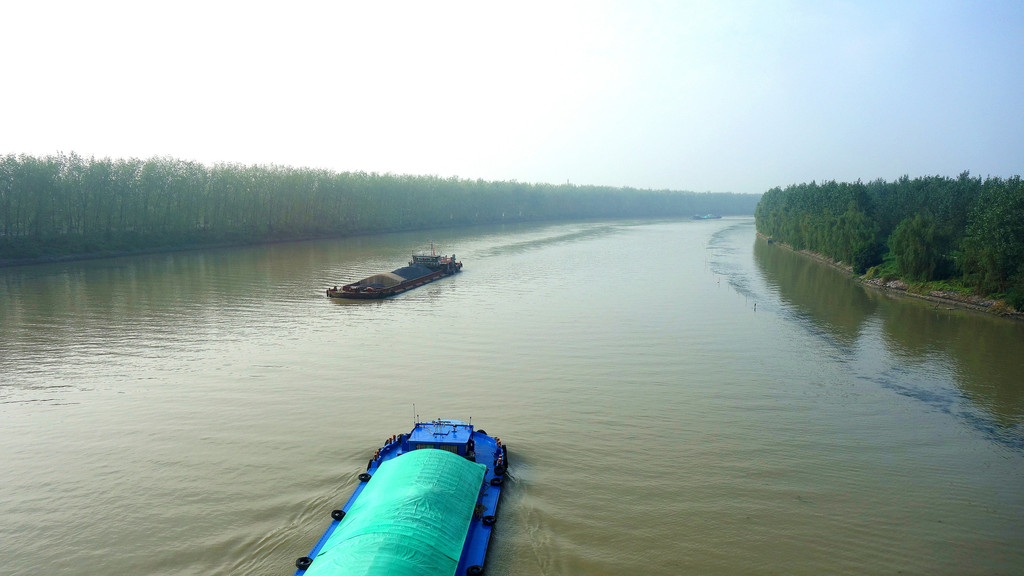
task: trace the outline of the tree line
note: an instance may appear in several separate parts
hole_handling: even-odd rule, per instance
[[[55,256],[234,243],[238,244],[485,224],[567,219],[676,217],[713,212],[727,215],[752,214],[758,198],[754,195],[528,183],[356,172],[335,172],[321,169],[227,164],[208,165],[166,157],[139,159],[85,158],[73,153],[46,156],[8,155],[0,158],[0,262]]]
[[[981,294],[1004,295],[1009,303],[1019,310],[1024,310],[1024,189],[1019,175],[1009,178],[990,177],[983,179],[964,172],[956,178],[938,176],[911,178],[905,176],[894,181],[805,183],[770,189],[761,198],[755,210],[756,227],[760,233],[789,244],[798,249],[809,249],[851,265],[856,273],[872,272],[893,273],[912,282],[954,280]]]

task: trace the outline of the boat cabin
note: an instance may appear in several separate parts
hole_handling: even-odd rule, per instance
[[[437,268],[441,266],[441,256],[433,255],[417,255],[413,254],[409,265],[420,265]]]
[[[449,420],[436,420],[431,422],[418,423],[407,439],[405,449],[410,451],[425,448],[439,449],[454,453],[464,457],[473,457],[473,441],[472,443],[473,426],[464,422]]]

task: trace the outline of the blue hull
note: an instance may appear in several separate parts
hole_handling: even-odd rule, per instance
[[[410,433],[397,435],[387,439],[384,444],[369,461],[366,472],[359,475],[360,482],[344,506],[332,513],[332,522],[308,555],[297,560],[295,576],[304,576],[313,566],[331,538],[346,520],[346,516],[370,484],[381,465],[418,449],[444,450],[478,464],[477,469],[485,467],[480,488],[465,537],[455,575],[474,575],[483,574],[487,549],[496,524],[498,507],[508,464],[507,449],[497,437],[492,437],[464,422],[451,420],[438,420],[433,422],[417,423]],[[466,514],[470,514],[467,505]],[[350,515],[348,521],[354,521]]]

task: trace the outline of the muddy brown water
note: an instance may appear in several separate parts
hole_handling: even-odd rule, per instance
[[[0,274],[0,574],[172,574],[291,574],[295,558],[307,553],[358,481],[367,459],[387,436],[410,429],[413,415],[467,419],[510,444],[511,471],[488,561],[487,574],[1010,574],[1024,567],[1024,323],[946,309],[865,289],[840,272],[758,241],[750,218],[710,221],[614,221],[481,228],[7,268]],[[329,301],[324,288],[402,266],[415,249],[429,249],[430,243],[465,262],[465,272],[382,302]]]

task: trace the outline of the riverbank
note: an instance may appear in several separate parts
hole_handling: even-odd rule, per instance
[[[810,250],[796,250],[787,244],[772,239],[771,244],[848,273],[861,284],[891,294],[925,300],[935,303],[937,308],[944,305],[951,308],[962,308],[1024,321],[1024,312],[1017,310],[1002,300],[944,290],[930,290],[926,292],[914,292],[912,286],[902,279],[868,278],[867,275],[857,276],[851,266]],[[767,241],[771,239],[761,233],[757,233],[758,237]]]
[[[0,269],[11,267],[102,259],[165,253],[182,252],[211,249],[232,248],[253,245],[255,243],[245,242],[219,242],[215,243],[203,244],[153,246],[134,248],[123,248],[47,255],[18,258],[0,258]],[[258,244],[270,244],[276,242],[268,241]]]
[[[119,242],[112,246],[99,249],[78,251],[74,250],[23,257],[0,257],[0,269],[10,267],[113,258],[154,254],[223,249],[336,239],[344,239],[359,236],[365,236],[407,231],[394,229],[383,229],[349,234],[328,234],[272,237],[212,239],[201,241],[191,241],[179,243],[148,241]]]

